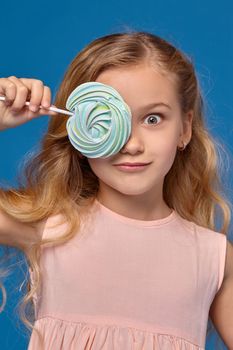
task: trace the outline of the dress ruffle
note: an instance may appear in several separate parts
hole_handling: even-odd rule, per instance
[[[100,325],[81,322],[72,322],[54,318],[52,317],[46,317],[36,320],[34,326],[40,333],[43,339],[43,347],[39,345],[37,333],[33,329],[29,345],[28,350],[98,350],[180,350],[204,350],[204,348],[192,343],[185,339],[174,335],[151,332],[128,327],[121,327],[114,325]]]

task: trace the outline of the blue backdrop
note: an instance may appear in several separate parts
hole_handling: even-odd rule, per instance
[[[233,91],[232,87],[233,75],[232,65],[233,61],[233,25],[232,16],[233,6],[231,1],[224,0],[220,2],[208,0],[204,1],[146,0],[142,1],[120,0],[116,1],[108,0],[86,2],[66,0],[65,2],[53,1],[46,1],[34,2],[21,0],[20,2],[2,2],[0,13],[1,48],[0,63],[0,77],[6,77],[12,75],[19,77],[29,77],[38,78],[51,87],[53,96],[62,78],[67,66],[78,52],[87,44],[96,38],[104,35],[129,29],[149,31],[165,38],[184,51],[193,58],[207,105],[207,125],[214,137],[224,144],[229,154],[232,152],[233,112]],[[14,185],[17,183],[17,173],[20,169],[20,163],[27,153],[35,150],[48,122],[48,116],[34,120],[17,128],[8,130],[0,133],[0,153],[1,157],[0,174],[0,180],[2,184],[6,183]],[[17,261],[12,257],[11,264],[18,262],[9,278],[5,280],[8,296],[7,306],[0,316],[0,349],[15,350],[27,349],[28,340],[22,333],[26,330],[16,315],[15,309],[19,300],[23,296],[20,286],[26,272],[26,266],[23,254],[17,251],[18,255]],[[230,176],[232,169],[232,158],[230,158],[228,168],[225,174],[230,198],[232,199],[232,183]],[[213,349],[212,339],[206,345],[206,349]]]

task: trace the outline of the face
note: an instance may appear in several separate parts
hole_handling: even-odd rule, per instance
[[[174,161],[178,146],[182,146],[182,140],[188,143],[191,137],[191,115],[188,116],[186,123],[183,122],[175,85],[174,76],[173,80],[167,76],[160,74],[158,70],[149,66],[141,65],[132,67],[110,69],[100,74],[96,80],[97,81],[111,86],[117,90],[131,109],[132,117],[131,135],[124,147],[116,154],[105,159],[101,158],[88,158],[89,164],[93,171],[99,179],[99,194],[103,196],[119,195],[120,196],[150,196],[162,193],[163,182]],[[123,162],[137,162],[150,163],[144,170],[136,172],[124,172],[114,165]],[[151,108],[152,104],[159,104]]]

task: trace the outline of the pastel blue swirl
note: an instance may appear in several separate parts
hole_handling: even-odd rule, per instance
[[[121,96],[114,88],[108,85],[97,82],[88,82],[80,85],[72,91],[67,100],[66,104],[66,108],[75,113],[67,120],[66,127],[70,142],[75,148],[88,158],[97,158],[101,157],[106,158],[119,152],[128,140],[131,133],[131,120],[132,118],[130,109]]]

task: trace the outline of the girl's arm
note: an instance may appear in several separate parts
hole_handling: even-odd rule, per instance
[[[48,109],[51,105],[51,92],[49,87],[45,86],[42,81],[34,79],[18,78],[14,76],[7,78],[0,78],[0,95],[5,97],[4,101],[0,100],[0,133],[9,128],[13,128],[25,123],[36,117],[44,115],[57,115],[57,113]],[[18,221],[4,211],[4,209],[0,209],[0,244],[17,247],[25,252],[32,242],[34,242],[38,239],[41,239],[40,223],[34,226],[29,224]],[[30,102],[29,106],[25,105],[26,101]],[[41,106],[45,108],[40,108]]]
[[[209,314],[212,321],[219,334],[229,350],[233,350],[233,244],[229,241],[227,241],[226,261],[224,278],[221,287],[215,297],[211,305]]]

